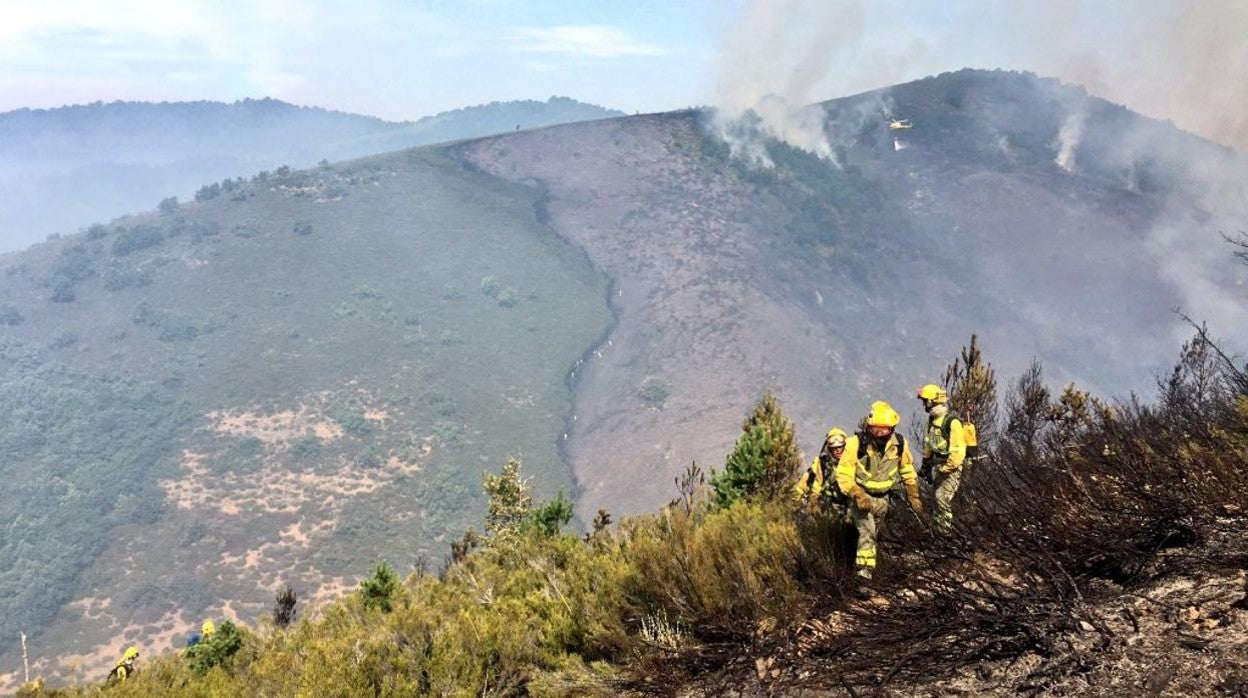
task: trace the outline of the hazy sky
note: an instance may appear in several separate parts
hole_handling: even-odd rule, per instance
[[[272,96],[289,101],[401,119],[494,100],[564,95],[628,111],[654,111],[715,102],[732,69],[763,66],[759,89],[791,93],[798,84],[801,99],[820,100],[966,66],[1027,69],[1087,85],[1094,93],[1240,147],[1248,135],[1248,120],[1239,114],[1248,94],[1248,0],[947,0],[943,2],[912,0],[526,0],[325,0],[0,0],[0,110],[114,99],[177,100]]]

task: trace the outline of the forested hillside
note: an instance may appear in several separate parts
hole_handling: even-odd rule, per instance
[[[160,214],[131,218],[6,259],[2,270],[5,319],[0,397],[9,416],[3,428],[4,474],[13,484],[0,497],[8,529],[0,547],[3,644],[11,650],[19,630],[35,636],[38,655],[109,652],[117,634],[171,638],[209,609],[249,614],[266,605],[275,584],[291,583],[312,597],[330,598],[382,557],[404,570],[441,559],[449,536],[481,515],[476,497],[482,469],[511,453],[524,454],[550,490],[572,487],[572,477],[557,449],[570,402],[565,380],[569,368],[609,325],[604,282],[578,253],[538,224],[532,194],[466,170],[434,151],[413,151],[377,159],[251,180],[225,195]]]

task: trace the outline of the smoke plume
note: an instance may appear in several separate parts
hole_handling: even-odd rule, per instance
[[[747,6],[739,22],[725,39],[716,96],[715,128],[735,153],[765,167],[771,164],[759,136],[772,137],[827,159],[833,158],[832,144],[825,131],[823,110],[811,103],[825,97],[817,92],[833,67],[827,52],[862,32],[862,10],[854,3],[807,2],[803,0],[783,0],[779,2],[754,2]]]
[[[805,108],[812,103],[964,67],[1024,69],[1085,86],[1090,92],[1155,118],[1170,119],[1180,127],[1220,143],[1248,152],[1248,24],[1248,3],[1237,0],[1160,0],[1111,4],[1090,0],[1021,0],[1007,4],[954,0],[934,14],[926,3],[897,0],[751,0],[722,42],[713,98],[723,120],[737,119],[751,109],[758,114],[762,132],[816,153],[830,142]]]
[[[1082,109],[1077,109],[1068,115],[1060,130],[1057,141],[1055,145],[1058,151],[1054,162],[1066,172],[1073,172],[1075,165],[1075,151],[1082,136],[1086,117],[1086,112]]]

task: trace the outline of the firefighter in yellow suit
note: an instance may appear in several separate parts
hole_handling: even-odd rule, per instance
[[[928,423],[924,438],[922,467],[925,477],[929,477],[934,484],[936,505],[933,519],[936,525],[942,531],[951,531],[953,523],[953,500],[960,486],[967,448],[962,419],[949,410],[947,391],[934,384],[928,384],[919,389],[917,397],[921,400],[928,415]]]
[[[900,480],[904,485],[911,508],[917,513],[922,513],[922,503],[919,495],[918,480],[911,452],[902,435],[896,431],[901,417],[887,402],[874,402],[864,422],[864,430],[850,437],[836,468],[836,481],[839,489],[850,501],[850,513],[858,533],[856,570],[859,577],[867,581],[871,578],[877,563],[877,533],[888,511],[889,493]]]
[[[805,507],[811,513],[821,510],[836,515],[844,516],[846,501],[833,483],[835,468],[844,451],[848,436],[842,429],[834,427],[827,432],[824,443],[819,454],[812,460],[807,470],[799,478],[794,488],[794,502],[797,507]]]

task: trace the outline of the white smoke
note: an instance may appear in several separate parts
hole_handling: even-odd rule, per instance
[[[1086,118],[1086,112],[1082,107],[1071,112],[1064,121],[1054,145],[1058,152],[1054,160],[1059,167],[1069,173],[1074,171],[1075,165],[1075,153],[1084,130]]]
[[[724,42],[715,100],[715,128],[735,154],[763,166],[770,166],[763,139],[771,137],[826,159],[834,160],[833,144],[826,130],[824,109],[810,103],[827,96],[815,94],[832,68],[831,52],[861,32],[863,14],[858,3],[812,2],[800,0],[752,1]]]
[[[809,104],[964,67],[1020,69],[1055,76],[1152,117],[1166,119],[1207,138],[1248,152],[1248,40],[1248,3],[1241,0],[1149,0],[1145,2],[1104,3],[1098,0],[1019,0],[1007,3],[948,3],[935,22],[931,12],[901,0],[750,0],[721,44],[712,97],[724,119],[736,119],[771,95],[789,105],[788,109],[770,109],[759,128],[798,147],[821,140],[802,110]]]

